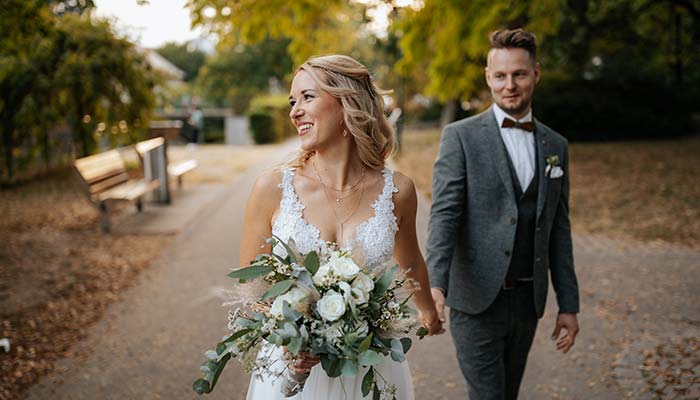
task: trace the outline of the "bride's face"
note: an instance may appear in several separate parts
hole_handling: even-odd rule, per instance
[[[309,151],[325,147],[343,138],[341,126],[343,118],[343,110],[340,101],[329,93],[323,90],[306,71],[302,70],[297,73],[292,82],[289,99],[291,107],[290,117],[297,130],[301,143],[302,149]]]

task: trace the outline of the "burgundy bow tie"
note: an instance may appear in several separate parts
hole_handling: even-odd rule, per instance
[[[504,128],[516,128],[524,130],[529,132],[533,132],[534,130],[534,126],[533,122],[518,122],[512,119],[506,118],[503,119],[502,126]]]

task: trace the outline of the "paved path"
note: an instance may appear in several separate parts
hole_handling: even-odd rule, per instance
[[[223,297],[222,292],[229,284],[226,272],[236,264],[243,206],[255,176],[290,150],[289,145],[273,152],[262,162],[209,197],[196,214],[198,219],[186,227],[125,296],[126,300],[111,307],[101,322],[91,328],[89,338],[76,346],[84,356],[59,362],[59,372],[41,381],[28,392],[28,399],[192,399],[191,382],[200,376],[198,369],[202,361],[202,353],[225,334],[226,310],[219,307]],[[700,285],[700,253],[676,248],[623,243],[592,236],[575,236],[577,266],[581,284],[583,305],[581,319],[583,330],[573,352],[565,356],[556,353],[546,336],[551,332],[556,309],[552,303],[541,324],[523,385],[522,399],[562,398],[571,399],[621,399],[626,393],[646,388],[635,357],[643,350],[634,346],[643,338],[653,345],[693,335],[700,325],[697,289]],[[466,389],[456,364],[451,337],[445,336],[419,341],[409,355],[418,399],[466,399]],[[227,368],[211,399],[244,399],[249,379],[233,361]],[[425,239],[427,204],[420,202],[418,225],[422,243]],[[620,371],[634,371],[623,379]]]

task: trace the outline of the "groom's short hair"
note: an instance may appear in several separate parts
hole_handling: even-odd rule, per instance
[[[491,47],[491,49],[508,49],[519,48],[527,51],[534,62],[536,61],[537,44],[535,35],[522,29],[516,29],[512,30],[499,30],[492,32],[489,36]]]

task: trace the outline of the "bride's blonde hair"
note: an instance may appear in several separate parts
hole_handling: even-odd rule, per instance
[[[306,71],[311,77],[322,89],[338,99],[342,105],[344,128],[354,139],[359,157],[362,163],[369,168],[379,170],[384,167],[384,162],[392,153],[395,147],[393,128],[388,121],[384,112],[384,105],[382,96],[392,92],[379,89],[375,84],[367,68],[353,58],[343,55],[329,55],[310,58],[296,69],[295,75],[300,71]],[[302,149],[286,165],[292,167],[301,167],[315,152]]]

